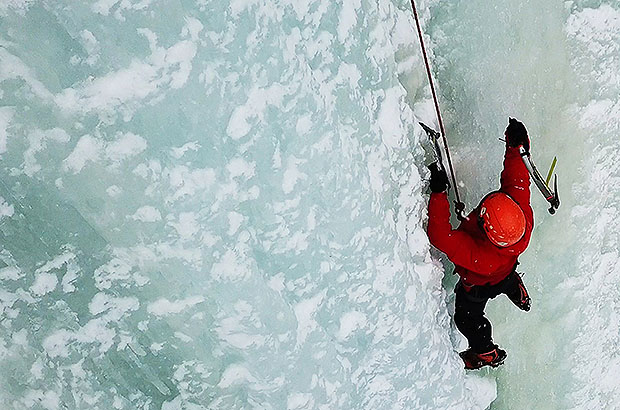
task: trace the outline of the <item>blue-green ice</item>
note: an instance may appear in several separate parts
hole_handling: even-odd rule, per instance
[[[288,409],[620,409],[620,268],[618,214],[620,203],[620,4],[615,0],[520,0],[418,1],[461,191],[469,208],[498,184],[503,144],[498,141],[510,115],[521,119],[530,130],[534,159],[543,170],[557,154],[562,206],[552,218],[542,197],[533,191],[536,226],[529,250],[520,259],[534,301],[531,313],[520,312],[506,299],[489,303],[495,341],[509,352],[500,369],[465,372],[457,352],[467,345],[452,323],[454,277],[447,262],[429,245],[425,232],[428,170],[419,120],[436,124],[409,0],[191,0],[0,0],[0,409]]]

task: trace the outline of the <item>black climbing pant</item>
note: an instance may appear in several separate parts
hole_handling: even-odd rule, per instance
[[[495,346],[492,340],[492,331],[491,324],[484,314],[484,310],[489,299],[492,299],[501,294],[505,294],[510,298],[518,298],[520,278],[514,269],[507,277],[497,284],[493,285],[477,286],[466,286],[460,281],[456,284],[455,291],[456,295],[454,320],[459,331],[467,338],[470,348],[477,353],[485,353],[493,350]]]

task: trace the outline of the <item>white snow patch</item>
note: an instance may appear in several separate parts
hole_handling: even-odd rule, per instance
[[[284,172],[282,186],[284,193],[288,194],[292,192],[294,188],[298,181],[307,177],[307,175],[298,170],[298,165],[305,162],[291,155],[287,161],[287,168]]]
[[[32,365],[30,371],[32,375],[34,378],[39,380],[43,378],[43,364],[41,359],[39,357]]]
[[[235,108],[231,115],[227,128],[227,133],[231,139],[237,140],[243,137],[249,133],[252,127],[252,123],[256,119],[262,121],[265,109],[270,105],[280,107],[282,103],[282,99],[286,94],[286,88],[280,84],[275,84],[264,88],[253,88],[248,94],[247,102]]]
[[[97,40],[93,33],[88,30],[84,29],[80,33],[82,44],[88,55],[85,61],[87,65],[93,65],[99,60],[100,54],[100,48]]]
[[[131,278],[133,266],[128,260],[129,258],[122,250],[114,249],[114,253],[115,257],[95,270],[94,276],[96,287],[101,290],[110,288],[118,283],[125,283]]]
[[[165,171],[168,176],[170,184],[175,190],[173,194],[166,197],[166,201],[175,201],[186,196],[191,196],[200,191],[208,188],[216,182],[216,175],[214,170],[209,168],[197,169],[191,169],[186,166],[178,166],[171,169],[166,169]]]
[[[42,296],[54,290],[58,283],[58,279],[55,274],[43,272],[36,275],[35,280],[33,284],[30,288],[30,291],[34,294],[38,296]]]
[[[212,277],[217,280],[230,280],[232,281],[244,279],[251,275],[251,269],[234,250],[227,250],[218,262],[214,263],[211,272]]]
[[[81,171],[87,162],[96,162],[101,156],[103,151],[104,145],[102,141],[90,135],[85,135],[80,138],[74,149],[70,154],[63,162],[63,169],[75,174]]]
[[[157,352],[163,349],[164,345],[163,343],[152,343],[150,346],[150,350],[156,352]]]
[[[35,0],[2,0],[0,3],[0,15],[6,15],[9,10],[23,14],[27,11],[29,7]]]
[[[243,11],[258,3],[260,1],[258,0],[230,0],[230,3],[229,3],[232,15],[236,17]]]
[[[11,341],[12,343],[23,347],[27,347],[28,345],[28,333],[26,329],[22,329],[14,332],[11,337]]]
[[[108,142],[90,135],[86,135],[80,138],[74,149],[70,154],[63,162],[63,170],[78,173],[85,167],[88,162],[96,162],[99,160],[105,160],[109,162],[111,166],[118,166],[123,161],[142,153],[147,147],[146,140],[140,136],[130,133],[119,133],[114,141]]]
[[[234,235],[237,231],[245,219],[244,216],[236,212],[233,211],[228,213],[228,218],[229,224],[228,235]]]
[[[220,324],[216,329],[218,336],[225,342],[238,349],[247,349],[252,346],[264,346],[266,338],[259,334],[253,334],[257,327],[261,326],[260,321],[254,312],[252,306],[247,301],[241,300],[234,305],[236,313],[225,317],[220,320]]]
[[[315,0],[286,0],[282,2],[286,5],[292,6],[299,20],[302,21],[309,15],[309,11],[310,5]]]
[[[194,142],[190,142],[185,144],[180,147],[176,148],[176,147],[171,149],[171,154],[174,158],[179,159],[188,151],[198,151],[201,147],[199,143],[195,141]]]
[[[245,367],[241,365],[237,364],[233,364],[229,366],[224,371],[218,384],[218,387],[224,389],[236,385],[256,382],[256,380],[251,374],[249,370]]]
[[[100,14],[104,15],[108,15],[112,7],[121,1],[122,0],[97,0],[91,7],[94,12]]]
[[[340,319],[340,327],[338,332],[336,336],[338,340],[343,341],[350,337],[350,336],[355,330],[363,328],[367,322],[366,315],[360,312],[356,311],[349,311],[342,315]]]
[[[53,99],[53,96],[41,82],[37,80],[27,65],[17,57],[9,53],[5,47],[0,47],[0,82],[11,79],[21,78],[30,88],[35,95],[44,101],[48,101]],[[30,1],[8,0],[9,4],[18,5],[20,4],[25,5],[30,4]],[[0,14],[3,14],[2,4],[7,5],[6,0],[0,2]]]
[[[337,28],[338,38],[341,43],[344,43],[348,39],[350,31],[357,23],[357,11],[361,6],[361,0],[349,0],[341,3],[342,7],[339,17],[339,23]]]
[[[316,227],[316,214],[314,210],[315,209],[311,209],[306,218],[307,226],[309,231],[311,231],[315,229]]]
[[[287,410],[310,409],[314,408],[314,401],[313,397],[311,393],[292,393],[287,396]]]
[[[72,284],[78,277],[79,272],[80,274],[80,268],[78,264],[73,260],[71,260],[66,263],[66,273],[63,275],[61,284],[62,286],[63,292],[68,293],[75,291],[76,287]]]
[[[0,270],[0,280],[17,280],[24,275],[22,272],[18,267],[14,266],[8,266],[1,269]]]
[[[119,186],[115,185],[111,185],[106,189],[106,193],[111,197],[113,198],[116,197],[122,193],[122,189]]]
[[[37,269],[35,273],[44,272],[48,272],[54,269],[58,269],[64,265],[67,264],[73,260],[75,260],[76,256],[73,252],[69,250],[65,250],[63,253],[57,256],[53,259]]]
[[[7,151],[8,129],[15,112],[15,109],[12,107],[0,107],[0,154],[1,154]]]
[[[198,232],[200,227],[197,221],[197,217],[196,213],[192,212],[182,212],[179,216],[178,222],[169,222],[170,225],[175,229],[182,240],[189,240]]]
[[[405,134],[403,128],[403,123],[401,119],[401,100],[404,94],[402,87],[395,87],[385,90],[385,97],[381,105],[377,121],[381,131],[382,140],[388,147],[397,148]]]
[[[252,346],[260,346],[264,345],[265,338],[260,335],[256,335],[245,333],[241,333],[227,332],[227,330],[223,328],[218,328],[218,334],[220,338],[232,346],[238,349],[247,349]]]
[[[198,304],[204,302],[204,297],[200,296],[193,296],[181,300],[171,301],[167,299],[162,298],[154,302],[149,304],[147,308],[148,312],[156,316],[165,316],[173,314],[177,314],[187,309],[188,308]]]
[[[98,292],[89,303],[89,310],[92,315],[97,315],[109,309],[113,301],[110,296],[102,292]]]
[[[109,324],[116,326],[119,321],[131,311],[137,310],[140,305],[138,299],[134,297],[116,297],[103,293],[99,293],[93,298],[89,304],[89,309],[96,314],[101,314],[99,317],[92,319],[79,329],[72,331],[65,329],[58,329],[44,339],[42,345],[47,354],[51,357],[67,357],[70,353],[70,349],[76,349],[76,344],[94,344],[98,345],[99,352],[103,353],[109,350],[114,344],[117,334],[117,330]]]
[[[297,346],[301,346],[305,341],[308,335],[318,327],[318,323],[313,319],[316,312],[323,301],[328,291],[324,290],[311,298],[303,300],[296,304],[293,309],[297,320]]]
[[[56,331],[51,335],[45,338],[43,342],[42,341],[42,346],[46,353],[52,358],[57,357],[68,357],[69,353],[68,344],[72,340],[73,336],[72,332],[64,329],[61,329]]]
[[[7,203],[4,198],[0,196],[0,222],[3,218],[8,217],[12,217],[14,213],[14,209],[13,205]]]
[[[193,42],[198,41],[198,37],[200,32],[202,31],[204,27],[202,23],[198,19],[191,17],[185,17],[186,24],[182,30],[181,34],[185,36],[189,35]]]
[[[40,389],[34,390],[29,390],[22,399],[22,403],[28,408],[35,408],[40,407],[46,410],[56,410],[60,408],[60,396],[55,391],[49,390],[45,391]]]
[[[95,316],[107,311],[109,312],[109,319],[113,320],[121,317],[126,311],[138,309],[137,308],[139,304],[136,298],[126,297],[116,297],[102,292],[98,292],[89,303],[89,312]]]
[[[306,114],[298,119],[296,125],[296,130],[297,134],[301,136],[305,135],[309,133],[313,124],[312,121],[311,116],[310,114]]]
[[[394,390],[394,386],[390,382],[385,375],[379,374],[372,378],[372,380],[368,383],[367,388],[369,393],[373,396],[383,394]]]
[[[277,292],[281,292],[285,288],[284,279],[284,274],[280,272],[269,280],[267,284],[270,288]]]
[[[178,394],[174,399],[170,401],[166,401],[162,403],[161,410],[186,410],[185,405],[184,407],[183,399],[182,395]]]
[[[138,208],[136,212],[131,216],[129,218],[139,221],[144,222],[153,222],[160,221],[162,218],[160,212],[156,208],[152,206],[146,205]]]
[[[242,158],[235,158],[228,163],[226,167],[230,174],[231,178],[243,176],[248,179],[255,175],[255,171],[256,163],[249,163]]]
[[[368,174],[371,188],[377,193],[382,193],[386,189],[382,175],[385,158],[383,150],[379,150],[377,151],[372,151],[368,156],[367,166],[368,168]]]
[[[156,37],[149,29],[138,29],[139,33],[144,35],[151,43],[152,53],[145,61],[133,60],[127,67],[96,78],[88,80],[66,89],[55,97],[56,104],[66,112],[87,114],[93,112],[98,113],[106,118],[115,113],[116,108],[121,108],[126,120],[130,119],[133,111],[142,105],[142,101],[161,91],[165,88],[178,89],[186,83],[192,68],[192,62],[196,54],[197,48],[195,42],[188,40],[183,40],[166,49],[155,44]],[[102,7],[102,3],[111,3],[103,0],[95,7],[96,11],[106,15],[108,9]],[[194,31],[195,24],[190,22],[191,29],[186,29],[189,33]]]
[[[126,159],[137,155],[144,151],[147,147],[147,143],[145,139],[130,132],[128,133],[121,133],[116,140],[108,144],[105,148],[105,155],[112,162],[117,164]]]
[[[106,16],[114,9],[114,17],[121,21],[125,21],[125,17],[122,12],[129,11],[135,11],[135,12],[147,10],[154,0],[97,0],[91,7],[93,12]]]
[[[38,163],[35,156],[38,152],[44,151],[48,145],[48,141],[63,143],[67,143],[70,139],[69,135],[63,129],[57,128],[47,130],[35,130],[28,135],[28,140],[29,146],[24,152],[24,162],[23,167],[25,175],[32,176],[43,168]]]
[[[481,409],[486,408],[497,398],[497,388],[495,378],[483,378],[476,375],[466,375],[464,379],[464,386],[466,391],[468,391],[468,397],[472,399],[471,408],[477,408]]]

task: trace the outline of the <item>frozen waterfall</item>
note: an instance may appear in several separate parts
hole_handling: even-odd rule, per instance
[[[457,352],[467,346],[451,320],[454,278],[447,262],[429,246],[425,231],[428,174],[419,119],[433,123],[434,117],[409,0],[230,0],[0,0],[0,409],[184,409],[498,409],[531,408],[585,409],[620,408],[620,299],[617,213],[620,199],[620,8],[618,1],[418,1],[459,180],[469,208],[497,185],[503,146],[498,140],[510,115],[522,119],[531,133],[534,159],[543,169],[557,154],[562,204],[556,216],[547,215],[545,200],[533,191],[536,224],[532,243],[520,262],[534,300],[528,315],[499,298],[488,306],[496,341],[509,352],[502,368],[466,373]]]

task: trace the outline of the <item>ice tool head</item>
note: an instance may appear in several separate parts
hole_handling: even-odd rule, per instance
[[[524,214],[520,207],[511,197],[504,193],[500,192],[495,192],[488,195],[481,203],[480,208],[479,216],[482,228],[491,242],[498,247],[508,247],[517,243],[524,236],[526,228],[526,222]]]

